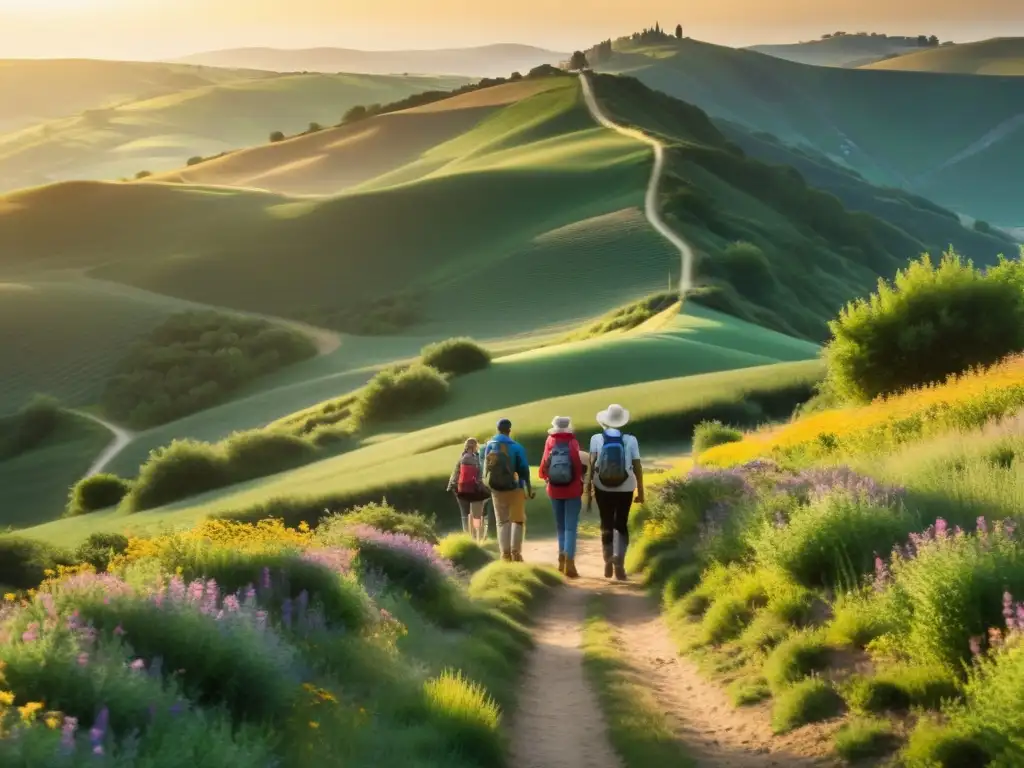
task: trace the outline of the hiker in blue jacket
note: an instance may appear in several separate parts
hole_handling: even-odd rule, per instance
[[[525,450],[522,446],[511,438],[512,422],[505,417],[497,423],[497,434],[488,441],[483,452],[484,480],[490,491],[497,528],[499,549],[503,561],[522,561],[522,546],[525,530],[526,499],[536,497],[532,487],[530,469]]]

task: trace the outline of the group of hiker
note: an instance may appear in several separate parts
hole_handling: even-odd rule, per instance
[[[605,577],[626,581],[624,561],[629,538],[628,519],[633,501],[644,502],[643,472],[637,438],[622,431],[630,420],[629,411],[615,403],[596,415],[601,431],[591,437],[587,452],[580,448],[570,417],[555,416],[546,441],[537,476],[545,482],[556,523],[559,570],[569,578],[579,578],[575,563],[578,526],[585,501],[587,513],[595,499],[599,510]],[[488,530],[487,504],[493,508],[501,560],[522,561],[527,499],[535,498],[530,467],[524,447],[511,438],[512,422],[505,417],[497,423],[497,434],[481,446],[477,438],[468,439],[448,482],[448,491],[454,493],[460,508],[463,530],[479,541],[486,541]]]

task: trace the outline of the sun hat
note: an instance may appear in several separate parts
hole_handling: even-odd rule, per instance
[[[552,428],[547,431],[549,435],[569,433],[574,432],[572,424],[571,417],[557,416],[551,421]]]
[[[596,417],[597,422],[602,426],[609,428],[620,428],[626,425],[630,419],[630,412],[618,404],[612,404],[606,409],[598,413]]]

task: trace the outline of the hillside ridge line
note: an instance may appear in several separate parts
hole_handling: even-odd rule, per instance
[[[579,73],[585,102],[592,117],[601,126],[651,146],[654,151],[654,163],[645,198],[645,215],[652,227],[675,247],[679,251],[681,259],[681,269],[679,287],[680,300],[684,302],[686,294],[692,289],[692,272],[694,260],[693,248],[666,224],[661,215],[658,197],[659,185],[664,172],[665,152],[663,143],[641,131],[616,124],[603,113],[596,99],[591,82],[585,72]]]

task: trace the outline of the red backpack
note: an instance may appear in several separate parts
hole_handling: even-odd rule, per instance
[[[478,454],[464,454],[460,461],[456,489],[456,493],[473,501],[479,501],[490,497],[489,491],[483,484],[481,478],[481,463]]]

